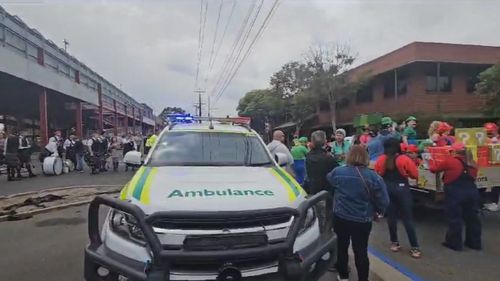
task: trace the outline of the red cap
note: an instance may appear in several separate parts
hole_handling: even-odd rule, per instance
[[[448,131],[450,131],[454,128],[452,126],[445,122],[441,122],[438,127],[437,132],[441,134]]]
[[[485,128],[487,132],[494,132],[498,131],[498,126],[494,123],[490,122],[485,124],[484,123],[484,128]]]
[[[411,144],[409,146],[408,144],[406,151],[412,153],[418,153],[419,151],[418,147],[416,145],[412,144]]]

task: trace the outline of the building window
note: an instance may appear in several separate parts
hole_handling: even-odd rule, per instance
[[[447,64],[433,63],[434,64],[429,64],[426,70],[426,90],[429,92],[451,92],[452,88],[452,74],[451,65]]]
[[[337,110],[342,110],[348,108],[350,104],[350,100],[347,98],[343,98],[339,100],[336,105]]]
[[[398,96],[405,95],[407,92],[408,83],[407,80],[407,71],[404,69],[398,69],[394,71],[391,71],[393,72],[387,74],[384,78],[384,98],[388,99],[390,98],[394,98],[395,96],[395,87],[397,87],[397,94]],[[397,82],[395,86],[395,81],[394,81],[397,76]]]
[[[438,91],[443,92],[451,92],[452,90],[452,66],[449,64],[440,64],[439,71],[438,87]]]
[[[373,92],[372,85],[367,85],[360,89],[356,94],[356,103],[358,104],[365,103],[369,103],[373,101]]]
[[[328,102],[326,101],[322,101],[324,102],[320,102],[319,105],[319,110],[322,111],[328,111],[330,110],[330,106]]]
[[[394,85],[395,87],[394,78],[394,72],[392,72],[385,74],[383,80],[384,86],[384,98],[388,99],[390,98],[394,98],[395,94],[394,95],[395,91]]]
[[[466,89],[467,93],[474,93],[475,91],[475,85],[479,82],[479,78],[478,77],[480,73],[488,68],[488,66],[471,66],[466,69],[467,80],[466,81]]]

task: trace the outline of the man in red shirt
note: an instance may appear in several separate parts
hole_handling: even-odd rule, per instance
[[[478,190],[475,181],[478,171],[474,164],[467,164],[468,160],[473,158],[468,156],[464,145],[460,143],[454,143],[452,146],[452,155],[448,158],[441,162],[437,162],[431,159],[429,161],[429,168],[432,173],[443,172],[443,179],[445,195],[445,211],[449,221],[448,228],[443,246],[456,251],[461,251],[464,245],[469,248],[477,250],[482,250],[481,235],[482,229],[479,217],[480,199]],[[465,243],[463,243],[462,236],[462,230],[464,221],[465,223]]]

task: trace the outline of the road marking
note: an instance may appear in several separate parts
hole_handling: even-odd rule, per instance
[[[394,280],[401,280],[422,281],[426,281],[414,273],[403,265],[391,259],[383,254],[372,247],[368,247],[368,252],[373,256],[403,275],[399,277],[392,277],[394,278],[381,276],[380,277],[384,277],[383,279],[387,281]],[[387,274],[388,272],[384,270],[380,270],[383,272],[376,272],[377,274],[382,275],[381,273],[385,272]]]

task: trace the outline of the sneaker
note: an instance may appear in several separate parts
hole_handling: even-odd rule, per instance
[[[483,208],[489,211],[494,212],[498,211],[499,209],[499,207],[497,203],[487,203],[483,205]]]
[[[416,259],[417,259],[421,258],[421,254],[422,255],[420,250],[417,248],[412,248],[410,251],[410,256]]]
[[[401,249],[401,247],[399,243],[397,242],[392,242],[390,248],[391,251],[394,252],[399,252]]]

